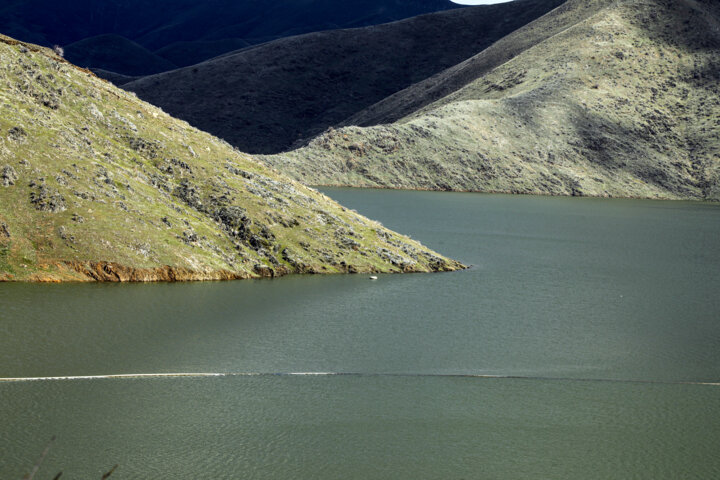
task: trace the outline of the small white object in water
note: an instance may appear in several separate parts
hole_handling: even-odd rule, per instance
[[[369,279],[372,280],[377,280],[378,277],[376,276],[370,276]]]

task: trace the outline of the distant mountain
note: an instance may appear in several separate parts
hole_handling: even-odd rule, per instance
[[[156,55],[138,44],[118,35],[112,34],[106,34],[98,36],[87,38],[71,44],[64,47],[65,56],[70,62],[83,67],[94,69],[102,69],[117,72],[123,72],[127,75],[139,76],[157,73],[177,68],[174,64],[164,58]]]
[[[232,148],[229,144],[198,130],[56,56],[53,51],[0,36],[0,281],[16,280],[39,281],[169,281],[247,278],[295,273],[384,272],[454,270],[462,266],[335,203],[325,195],[294,182]]]
[[[286,38],[234,52],[194,66],[143,78],[122,86],[172,114],[225,139],[242,150],[254,153],[272,153],[286,150],[297,142],[306,140],[359,111],[392,94],[462,61],[489,46],[497,40],[561,4],[565,0],[520,0],[511,3],[438,12],[387,24],[355,29],[326,31]]]
[[[424,81],[418,83],[350,117],[343,124],[376,125],[368,127],[348,126],[321,134],[305,148],[263,159],[277,168],[309,184],[316,184],[546,194],[720,200],[720,3],[708,0],[573,0],[501,40],[483,52]]]
[[[221,55],[230,52],[242,49],[246,47],[251,46],[250,42],[242,39],[230,38],[230,39],[199,41],[188,41],[176,42],[166,46],[156,51],[157,55],[166,59],[179,67],[190,66]]]
[[[48,46],[55,44],[66,46],[87,38],[110,34],[118,35],[134,42],[179,66],[186,66],[250,44],[254,44],[287,36],[328,29],[357,27],[389,22],[425,13],[460,7],[448,0],[155,0],[78,0],[68,1],[46,0],[4,0],[0,5],[0,31],[18,39]],[[131,76],[135,72],[123,70],[124,63],[115,64],[105,62],[100,68]],[[187,52],[187,59],[182,58],[183,52]]]
[[[119,74],[114,72],[105,70],[98,68],[92,68],[91,70],[99,77],[107,80],[114,84],[114,85],[119,86],[141,78],[141,76],[132,76]]]

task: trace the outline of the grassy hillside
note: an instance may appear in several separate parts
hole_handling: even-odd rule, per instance
[[[226,143],[173,118],[158,109],[53,55],[50,51],[0,36],[0,280],[89,280],[126,281],[218,279],[272,276],[298,272],[378,272],[451,270],[462,266],[341,206],[325,196],[288,179],[239,152]]]
[[[505,36],[484,50],[477,50],[468,58],[433,76],[423,80],[360,111],[339,123],[335,127],[348,125],[365,126],[392,123],[451,93],[476,80],[493,69],[511,60],[525,51],[599,12],[608,2],[591,1],[587,2],[572,1],[555,3],[556,8],[543,16],[541,21],[530,22]]]
[[[407,90],[362,114],[367,123],[402,117],[394,123],[365,128],[351,126],[326,132],[313,140],[308,147],[265,160],[306,183],[320,184],[576,195],[720,200],[720,5],[708,0],[570,0],[567,4],[473,58]],[[497,45],[517,53],[511,59],[502,58]]]
[[[202,129],[219,136],[244,151],[255,153],[274,153],[287,150],[294,144],[309,139],[353,114],[394,93],[464,60],[521,26],[549,11],[565,0],[524,0],[506,4],[459,9],[419,16],[397,22],[359,29],[335,30],[287,38],[245,49],[190,67],[144,78],[122,85],[125,89]]]

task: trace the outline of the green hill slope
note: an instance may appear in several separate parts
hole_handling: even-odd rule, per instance
[[[291,181],[232,148],[226,143],[173,118],[132,95],[54,56],[50,51],[0,36],[0,280],[83,280],[128,281],[222,279],[280,275],[298,272],[379,272],[453,270],[462,266],[341,206],[320,193]]]
[[[308,147],[265,160],[306,183],[322,184],[549,194],[720,200],[720,27],[720,8],[716,2],[693,0],[571,0],[566,4],[476,56],[408,89],[355,116],[357,123],[371,124],[400,118],[394,123],[364,128],[350,126],[326,132],[313,140]],[[504,59],[497,45],[517,54]],[[527,38],[538,40],[528,46]]]

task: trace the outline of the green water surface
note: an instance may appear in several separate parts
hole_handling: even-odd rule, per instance
[[[700,203],[337,189],[325,190],[340,202],[473,267],[467,271],[441,274],[383,275],[373,282],[366,276],[309,276],[225,283],[130,285],[40,285],[0,284],[0,378],[187,372],[248,373],[264,375],[187,378],[89,379],[0,383],[0,479],[23,477],[53,434],[58,436],[36,478],[51,478],[62,469],[66,478],[98,478],[114,463],[121,465],[111,478],[322,478],[634,479],[720,478],[720,386],[696,384],[720,382],[720,206]],[[358,375],[310,376],[273,375],[292,372],[338,372]],[[518,378],[445,377],[460,374],[513,376]]]

